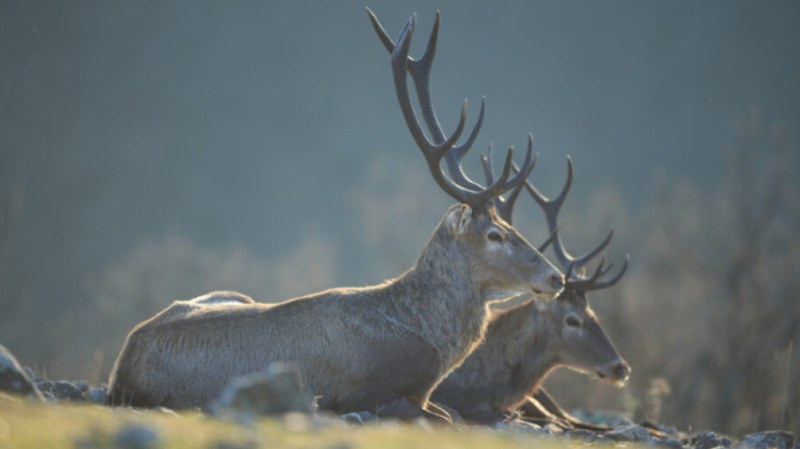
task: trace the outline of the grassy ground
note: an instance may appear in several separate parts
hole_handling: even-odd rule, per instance
[[[91,449],[104,447],[153,448],[175,449],[182,448],[240,449],[271,448],[318,448],[335,449],[378,448],[512,448],[567,449],[582,446],[580,442],[535,436],[521,433],[492,431],[475,428],[434,428],[414,424],[369,426],[349,426],[338,420],[324,420],[320,423],[297,416],[278,419],[263,419],[245,424],[210,418],[196,412],[176,414],[171,412],[155,411],[142,412],[129,409],[114,409],[93,405],[63,403],[59,404],[41,404],[0,393],[0,449],[78,448]],[[137,428],[151,429],[157,437],[152,445],[119,442],[120,435]]]

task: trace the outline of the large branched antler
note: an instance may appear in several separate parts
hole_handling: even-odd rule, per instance
[[[482,124],[485,110],[485,101],[482,102],[479,118],[466,140],[460,146],[455,144],[463,132],[466,120],[466,99],[463,105],[456,130],[448,137],[444,134],[432,104],[429,83],[430,71],[435,53],[440,17],[438,12],[424,55],[418,59],[409,57],[409,48],[415,25],[415,15],[410,18],[399,35],[395,44],[384,30],[374,13],[367,8],[367,12],[374,29],[384,46],[392,55],[391,59],[396,93],[406,123],[415,141],[425,157],[434,180],[447,193],[458,201],[470,205],[475,211],[483,211],[501,194],[522,184],[533,168],[532,151],[529,147],[522,170],[509,180],[513,157],[513,148],[509,148],[500,178],[484,187],[472,180],[464,173],[461,163],[463,157],[473,144]],[[406,79],[406,72],[411,74],[423,119],[431,136],[430,141],[422,129],[412,106]],[[443,157],[446,161],[450,178],[443,173],[440,166]]]
[[[512,223],[513,209],[516,201],[524,186],[523,182],[510,190],[510,194],[505,198],[498,196],[495,200],[495,205],[498,215],[510,224]],[[486,154],[482,154],[480,158],[485,178],[487,185],[494,183],[492,145],[490,144]],[[532,153],[533,143],[533,136],[529,132],[528,139],[528,153]],[[535,152],[531,164],[531,171],[536,162]]]
[[[543,210],[551,233],[548,243],[552,243],[554,252],[566,274],[567,284],[574,288],[586,291],[606,288],[614,285],[621,279],[628,267],[629,256],[626,256],[623,266],[617,274],[608,279],[602,279],[613,267],[613,263],[604,268],[605,260],[602,259],[592,275],[588,277],[579,276],[576,271],[584,266],[608,246],[614,234],[613,227],[602,242],[594,248],[583,255],[578,257],[572,256],[564,247],[558,229],[558,215],[571,186],[573,178],[573,168],[571,158],[567,156],[567,177],[564,187],[555,199],[550,200],[536,189],[531,183],[526,180],[524,186],[528,192]],[[514,166],[515,172],[519,169]]]

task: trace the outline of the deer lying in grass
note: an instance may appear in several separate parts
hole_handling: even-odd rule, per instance
[[[465,127],[466,102],[456,129],[451,136],[434,135],[435,144],[427,139],[414,115],[407,89],[408,52],[414,26],[413,16],[406,24],[391,59],[395,86],[405,121],[427,161],[436,184],[459,202],[448,209],[415,264],[397,277],[370,287],[333,289],[273,305],[257,303],[235,293],[214,294],[191,301],[178,301],[131,330],[110,374],[110,402],[135,406],[185,408],[202,406],[218,395],[231,378],[265,369],[272,362],[291,362],[298,368],[305,387],[317,397],[320,408],[340,413],[369,410],[379,415],[407,419],[426,415],[447,418],[445,413],[427,412],[428,398],[433,388],[471,353],[484,335],[489,303],[498,297],[497,292],[521,292],[554,295],[562,288],[562,275],[510,225],[497,215],[492,199],[511,189],[521,189],[533,165],[530,147],[521,171],[511,178],[512,150],[508,152],[501,177],[483,189],[467,188],[444,174],[439,163],[449,151],[467,152],[479,130],[480,119],[463,145],[455,146]],[[432,103],[420,98],[422,113],[433,116]],[[430,61],[434,53],[431,46],[423,59]]]
[[[566,425],[594,429],[600,428],[579,422],[561,409],[540,386],[549,373],[562,366],[591,374],[618,385],[624,384],[631,370],[617,352],[597,320],[587,301],[586,292],[612,286],[621,278],[627,267],[627,258],[621,270],[613,278],[602,280],[611,267],[604,269],[602,260],[591,276],[586,277],[578,275],[588,262],[606,247],[611,239],[613,232],[599,245],[582,257],[573,257],[564,249],[557,227],[557,215],[572,183],[572,164],[568,157],[568,177],[564,188],[555,200],[548,200],[526,181],[525,185],[528,191],[545,212],[555,253],[567,275],[564,289],[555,301],[540,302],[532,300],[496,314],[491,320],[484,343],[457,369],[441,382],[430,399],[454,409],[467,421],[485,424],[492,424],[505,420],[521,407],[522,416],[539,420],[560,422]],[[510,197],[497,207],[509,223],[515,197]],[[490,159],[483,157],[484,167],[487,177],[491,183],[491,168]]]

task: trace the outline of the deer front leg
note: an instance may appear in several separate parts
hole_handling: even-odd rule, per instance
[[[522,406],[521,411],[526,418],[531,417],[535,419],[550,419],[560,425],[570,428],[598,431],[607,431],[612,429],[608,427],[595,425],[583,422],[569,413],[553,399],[551,395],[543,388],[539,388],[527,402]]]
[[[556,402],[544,388],[538,388],[526,404],[530,406],[529,409],[538,408],[545,416],[541,417],[555,417],[565,419],[568,417],[568,413]],[[528,415],[527,411],[523,405],[523,411],[527,417]]]
[[[443,417],[447,417],[450,423],[463,423],[464,421],[461,415],[457,411],[450,407],[444,404],[440,404],[429,400],[425,408],[427,412],[439,415]]]
[[[440,423],[452,424],[452,420],[445,410],[440,408],[430,411],[421,407],[416,403],[405,398],[400,398],[383,405],[377,409],[377,415],[382,418],[394,418],[406,421],[413,420],[419,418],[427,418]]]
[[[560,408],[556,408],[552,413],[545,404],[552,405],[545,399],[544,404],[538,400],[537,396],[538,392],[533,396],[529,396],[519,408],[518,411],[521,420],[543,426],[550,424],[555,424],[565,429],[574,428],[569,421],[561,417],[559,412],[564,412]]]

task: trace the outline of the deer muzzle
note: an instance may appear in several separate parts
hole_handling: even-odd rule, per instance
[[[597,376],[601,379],[619,386],[623,386],[631,374],[631,367],[623,360],[617,360],[606,365],[599,367],[596,371]]]
[[[564,280],[563,275],[558,272],[556,272],[545,276],[543,280],[531,283],[531,288],[534,294],[538,297],[548,297],[550,298],[555,297],[560,293],[564,286]]]

